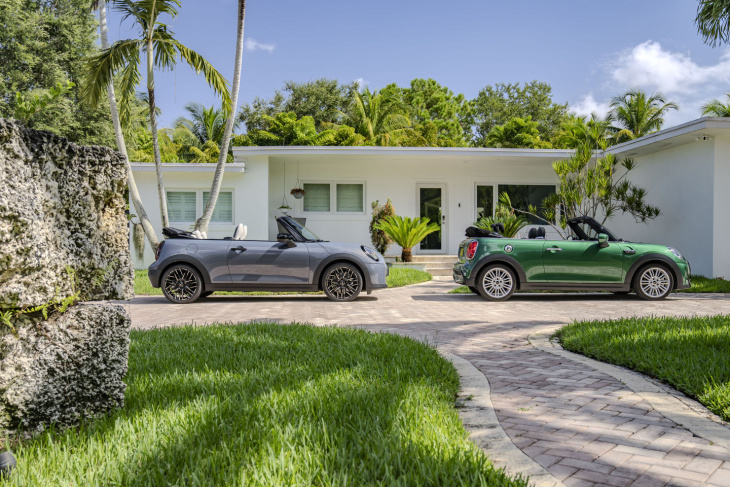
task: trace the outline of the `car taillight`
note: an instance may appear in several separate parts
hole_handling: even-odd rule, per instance
[[[466,253],[466,258],[470,260],[475,256],[478,245],[478,241],[471,241],[468,245]]]
[[[158,260],[163,246],[165,242],[164,240],[160,242],[155,252],[155,261]]]

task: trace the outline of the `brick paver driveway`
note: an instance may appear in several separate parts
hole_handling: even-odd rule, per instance
[[[530,335],[550,327],[556,328],[574,319],[605,318],[639,315],[693,315],[730,314],[730,298],[724,295],[674,295],[662,302],[644,302],[632,296],[621,297],[608,294],[519,294],[506,303],[485,302],[477,296],[445,294],[455,285],[447,281],[435,281],[425,284],[381,291],[349,303],[334,303],[321,296],[246,297],[214,296],[190,305],[174,305],[159,297],[138,297],[130,305],[133,327],[139,329],[193,322],[197,324],[265,320],[361,327],[375,331],[387,331],[428,340],[443,350],[466,359],[485,375],[491,386],[491,399],[500,423],[514,444],[548,471],[556,485],[692,485],[730,485],[730,452],[725,445],[713,444],[665,417],[622,382],[593,368],[533,347],[527,339]]]

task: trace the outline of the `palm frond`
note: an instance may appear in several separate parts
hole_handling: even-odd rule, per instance
[[[199,54],[176,40],[166,41],[171,42],[181,57],[198,74],[202,72],[206,81],[213,89],[216,93],[222,97],[224,107],[228,110],[232,110],[231,103],[231,99],[228,81],[204,58]]]
[[[92,56],[86,60],[86,73],[81,90],[81,96],[93,106],[97,105],[101,97],[105,95],[106,89],[109,83],[112,82],[114,75],[125,68],[130,63],[138,59],[141,41],[132,39],[117,41],[107,49],[102,50],[98,55]]]

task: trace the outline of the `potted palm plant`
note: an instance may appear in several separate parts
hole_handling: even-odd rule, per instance
[[[425,237],[434,232],[439,231],[440,227],[437,223],[430,223],[430,219],[425,217],[418,218],[402,217],[396,215],[394,216],[388,216],[372,227],[384,231],[394,242],[402,247],[401,261],[407,263],[412,261],[412,248],[421,242]]]

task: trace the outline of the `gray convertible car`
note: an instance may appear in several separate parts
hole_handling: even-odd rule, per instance
[[[233,235],[222,239],[200,239],[189,232],[166,227],[162,233],[167,237],[157,249],[155,262],[149,267],[148,274],[153,287],[161,287],[166,298],[173,303],[189,303],[218,291],[249,291],[308,292],[322,290],[333,301],[352,301],[364,290],[369,294],[373,289],[387,288],[386,279],[388,270],[382,255],[367,246],[323,241],[289,216],[277,218],[278,230],[277,241],[242,240],[240,228]]]

